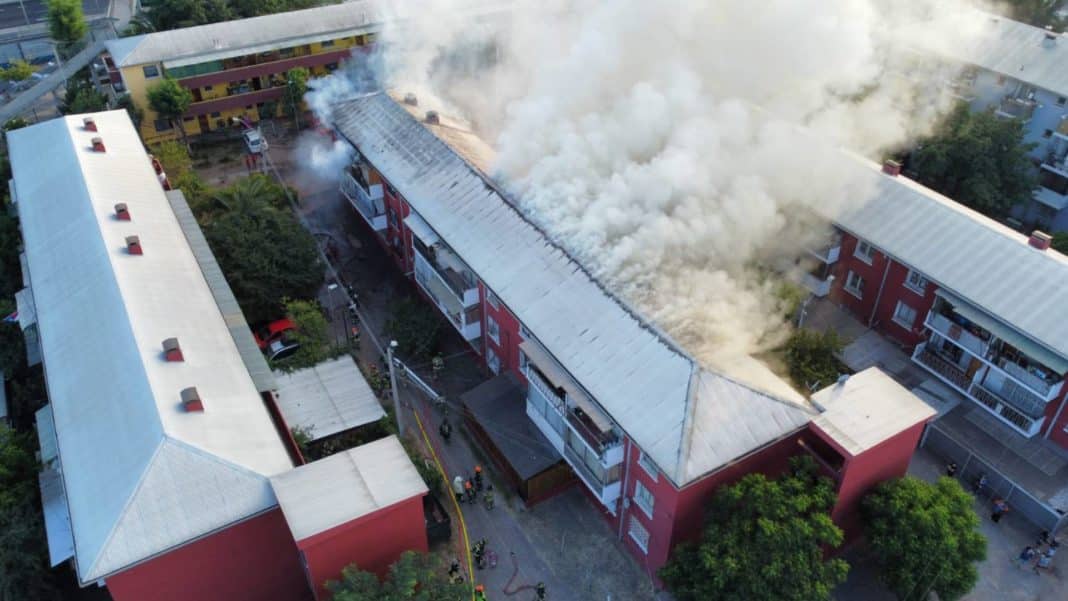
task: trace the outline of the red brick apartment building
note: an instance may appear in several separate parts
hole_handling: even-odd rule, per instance
[[[357,559],[364,568],[382,570],[404,550],[428,548],[421,509],[426,487],[395,436],[305,466],[277,407],[273,377],[180,191],[166,191],[125,110],[50,120],[7,134],[13,173],[11,187],[23,236],[26,288],[19,293],[20,323],[43,358],[49,402],[37,415],[43,469],[40,478],[51,565],[71,561],[81,586],[106,586],[115,601],[226,600],[294,601],[311,598],[327,578],[337,578],[343,564]]]
[[[467,400],[468,419],[494,448],[490,450],[505,473],[519,476],[518,488],[533,503],[532,482],[561,466],[579,483],[650,573],[664,564],[673,545],[699,535],[704,505],[715,488],[752,471],[778,473],[793,454],[813,455],[837,483],[840,498],[833,516],[854,534],[856,501],[878,481],[903,474],[932,409],[878,370],[866,370],[807,399],[755,361],[743,370],[757,378],[709,370],[598,282],[532,223],[484,173],[494,151],[460,125],[432,111],[423,112],[414,96],[398,101],[381,92],[343,101],[333,108],[335,131],[356,150],[356,159],[341,174],[340,191],[419,290],[498,377],[482,400]],[[545,457],[538,465],[528,465],[530,455]]]

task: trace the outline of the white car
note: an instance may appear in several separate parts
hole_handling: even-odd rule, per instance
[[[243,136],[246,146],[250,154],[261,154],[268,150],[268,144],[258,129],[246,129],[243,134]]]

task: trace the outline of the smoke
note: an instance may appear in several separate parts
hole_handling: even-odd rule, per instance
[[[765,266],[789,264],[826,231],[823,219],[865,200],[870,193],[857,173],[858,165],[838,151],[843,147],[877,159],[929,130],[951,105],[941,83],[954,69],[910,49],[961,43],[978,30],[979,19],[952,0],[729,0],[517,2],[506,11],[471,20],[472,2],[433,0],[420,13],[383,31],[380,79],[401,91],[412,91],[471,121],[498,152],[494,176],[514,193],[523,210],[601,279],[637,306],[702,362],[718,366],[778,344],[784,335],[783,310]]]

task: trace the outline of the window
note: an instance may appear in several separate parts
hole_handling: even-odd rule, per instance
[[[492,316],[486,315],[487,332],[495,344],[500,345],[500,337],[499,326]]]
[[[339,66],[339,64],[335,62],[336,63],[329,63],[325,65],[325,69],[329,72],[332,72],[337,70]]]
[[[518,363],[520,370],[525,372],[527,368],[528,362],[527,356],[525,354],[522,350],[519,350],[518,355]]]
[[[638,462],[645,472],[652,478],[655,483],[658,479],[658,469],[649,457],[642,451],[640,451]]]
[[[335,41],[333,40],[325,40],[321,42],[321,47],[331,47],[335,45]]]
[[[1056,101],[1056,105],[1059,106],[1065,106],[1068,102],[1068,98],[1061,96]]]
[[[211,91],[213,90],[213,86],[211,85],[207,85],[203,87],[204,91]]]
[[[143,73],[145,78],[148,79],[159,77],[160,74],[158,66],[154,65],[143,66]]]
[[[636,517],[632,515],[630,519],[628,531],[629,535],[643,552],[647,552],[649,543],[650,536],[648,530],[638,521]]]
[[[915,322],[917,314],[916,310],[903,302],[899,301],[895,309],[893,317],[893,321],[899,325],[909,330],[911,330]]]
[[[635,480],[634,502],[642,509],[649,518],[653,518],[653,511],[655,503],[655,499],[652,493],[643,485],[641,481]]]
[[[495,375],[499,373],[501,365],[499,358],[491,346],[487,346],[486,361],[489,368]]]
[[[491,306],[495,310],[500,310],[499,302],[497,298],[492,291],[486,289],[486,300],[487,304]]]
[[[173,126],[169,120],[165,119],[158,119],[154,121],[154,127],[157,132],[162,132],[171,130]]]
[[[1053,131],[1054,130],[1049,129],[1045,129],[1043,132],[1042,137],[1047,139],[1052,137]]]
[[[388,219],[389,224],[394,228],[399,228],[397,215],[395,211],[391,205],[386,207]]]
[[[928,282],[929,281],[916,271],[910,269],[907,275],[905,284],[908,288],[921,295],[925,293]]]
[[[856,274],[852,271],[849,270],[845,286],[846,291],[858,298],[862,298],[863,295],[864,279]]]
[[[221,112],[217,112],[212,112],[210,115],[211,118],[217,118],[221,117]]]
[[[864,241],[859,241],[854,251],[854,256],[860,259],[870,265],[872,264],[874,255],[874,248],[868,243]]]

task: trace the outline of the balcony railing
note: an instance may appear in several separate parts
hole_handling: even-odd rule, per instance
[[[809,250],[810,254],[828,265],[832,265],[838,261],[840,257],[840,241],[836,241],[822,247]]]
[[[564,456],[589,489],[594,493],[603,504],[609,506],[619,498],[621,491],[621,484],[619,479],[618,470],[614,470],[617,474],[610,480],[604,480],[598,477],[573,447],[565,443]]]
[[[803,286],[811,292],[814,296],[822,298],[828,295],[833,281],[833,276],[821,279],[807,272],[801,275],[801,282]]]
[[[466,340],[475,340],[481,335],[481,316],[478,312],[478,305],[468,309],[463,305],[462,300],[447,284],[422,253],[417,250],[413,253],[415,258],[415,279],[420,286],[435,302],[442,312]]]
[[[424,257],[429,265],[433,268],[444,284],[450,288],[464,307],[470,307],[478,304],[479,300],[477,281],[472,273],[466,267],[460,272],[442,263],[437,255],[453,252],[439,244],[434,246],[435,257]],[[457,256],[455,261],[462,263]],[[421,253],[417,247],[417,252]]]
[[[966,392],[971,383],[970,379],[967,374],[953,363],[928,349],[926,343],[919,346],[914,354],[914,360],[953,385],[962,392]]]
[[[340,178],[340,190],[352,205],[375,231],[385,230],[388,225],[385,210],[383,186],[379,184],[366,186],[360,183],[352,174],[349,169],[342,171]]]
[[[932,309],[925,320],[925,326],[960,346],[972,354],[981,357],[985,356],[988,348],[988,344],[975,335],[936,311]]]
[[[1002,100],[999,104],[995,112],[999,116],[1005,118],[1016,119],[1026,123],[1030,120],[1037,106],[1036,102],[1032,100],[1014,97],[1009,96]]]
[[[1007,403],[998,395],[978,384],[972,384],[969,390],[969,395],[990,411],[1001,418],[1027,436],[1032,436],[1038,432],[1045,418],[1031,418]]]
[[[1055,387],[1059,393],[1061,381],[1052,383],[1028,371],[1019,365],[1006,359],[1002,358],[996,363],[1000,368],[1011,377],[1025,386],[1035,393],[1044,400],[1049,400],[1054,396],[1053,391]]]

